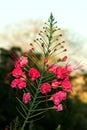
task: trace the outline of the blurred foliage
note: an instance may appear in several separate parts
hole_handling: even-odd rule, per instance
[[[87,130],[87,100],[86,102],[82,101],[79,97],[80,95],[81,97],[84,92],[87,94],[87,74],[83,75],[80,74],[80,76],[78,76],[77,75],[71,76],[71,80],[74,87],[73,92],[69,98],[67,99],[64,111],[60,112],[57,113],[57,112],[51,110],[45,114],[43,118],[34,122],[32,119],[32,122],[30,124],[26,129],[33,130],[55,130],[59,129],[58,126],[58,125],[62,125],[61,126],[60,130]],[[1,48],[0,51],[0,130],[2,130],[7,126],[11,125],[12,128],[12,122],[14,122],[14,119],[19,115],[16,109],[16,98],[15,100],[16,91],[10,88],[10,83],[11,79],[10,74],[11,71],[14,66],[14,64],[18,57],[22,55],[23,52],[22,52],[20,48],[17,48],[13,47],[8,51],[4,49]],[[81,84],[81,76],[83,80],[85,82]],[[78,77],[80,78],[77,83],[77,81]],[[38,55],[39,57],[40,59],[40,55]],[[79,86],[78,84],[79,81]],[[19,119],[21,122],[20,118]],[[77,89],[78,87],[78,91]],[[79,89],[80,87],[80,91]]]
[[[12,49],[8,51],[4,49],[1,48],[0,51],[0,128],[2,128],[6,125],[8,124],[9,126],[9,124],[17,114],[16,107],[15,92],[14,90],[13,92],[11,88],[10,90],[10,73],[14,65],[16,59],[20,54],[21,56],[21,50],[18,48],[12,48]]]

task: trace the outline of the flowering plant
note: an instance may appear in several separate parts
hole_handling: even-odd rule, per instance
[[[29,52],[24,52],[24,55],[22,56],[16,61],[14,69],[12,71],[13,81],[12,79],[11,86],[12,88],[22,92],[20,98],[17,97],[21,109],[18,109],[19,113],[20,113],[24,120],[22,126],[21,125],[21,130],[25,129],[26,124],[32,120],[37,120],[37,119],[42,117],[44,113],[51,109],[54,111],[58,112],[63,110],[64,108],[64,103],[67,98],[68,92],[69,94],[72,90],[72,86],[69,78],[69,74],[78,68],[74,68],[69,64],[67,62],[67,56],[63,54],[66,54],[67,49],[65,49],[65,41],[62,41],[61,38],[62,34],[57,33],[61,29],[57,27],[53,15],[51,14],[49,19],[47,23],[45,23],[45,27],[43,27],[43,31],[41,31],[34,42],[35,43],[30,43],[30,45]]]

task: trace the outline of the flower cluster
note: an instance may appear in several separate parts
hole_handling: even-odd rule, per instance
[[[33,43],[30,43],[30,45],[29,52],[24,52],[23,56],[22,56],[16,61],[14,69],[12,71],[12,75],[14,79],[12,80],[11,85],[12,88],[17,89],[20,91],[22,91],[22,97],[19,99],[17,98],[22,109],[22,111],[24,111],[22,115],[24,119],[24,122],[22,126],[21,130],[24,130],[25,125],[28,120],[32,119],[32,118],[44,113],[45,112],[50,109],[52,109],[58,112],[63,110],[64,102],[67,98],[68,92],[69,94],[72,90],[72,87],[69,76],[74,70],[78,69],[78,67],[73,68],[70,64],[65,64],[61,66],[59,64],[60,62],[65,63],[67,59],[67,57],[66,55],[61,58],[56,59],[56,56],[59,54],[65,53],[67,51],[64,47],[64,41],[58,42],[58,39],[63,35],[59,34],[57,36],[57,31],[61,30],[55,26],[56,23],[53,18],[52,13],[49,19],[48,22],[44,28],[43,27],[44,31],[41,31],[38,38],[34,41],[34,45]],[[50,62],[50,60],[49,60],[53,55],[54,59],[54,60]],[[41,56],[38,56],[39,52]]]
[[[62,67],[55,65],[51,65],[53,66],[49,66],[48,71],[48,72],[54,76],[53,80],[49,83],[50,82],[45,82],[40,85],[40,89],[39,87],[41,93],[46,95],[52,91],[53,89],[56,90],[54,94],[52,96],[51,94],[50,100],[52,100],[54,104],[54,107],[52,107],[58,111],[63,110],[63,109],[61,102],[65,100],[66,100],[67,94],[69,92],[72,90],[72,86],[69,78],[69,74],[73,71],[73,68],[69,65],[64,66],[66,67]],[[31,80],[29,81],[35,82],[39,79],[41,78],[41,72],[35,68],[29,68],[31,69],[27,70],[27,74],[25,73],[25,69],[28,65],[29,67],[29,62],[27,57],[26,57],[23,56],[19,58],[16,62],[15,67],[12,72],[12,76],[16,78],[12,81],[11,86],[13,88],[17,88],[21,90],[26,89],[27,87],[27,83],[26,79]],[[23,94],[23,101],[25,104],[30,102],[31,100],[31,96],[30,92],[28,92]],[[58,106],[60,106],[61,104],[61,107]]]

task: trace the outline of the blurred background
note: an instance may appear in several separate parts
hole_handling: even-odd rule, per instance
[[[22,53],[29,50],[29,43],[32,43],[35,38],[39,32],[42,28],[44,24],[48,19],[50,15],[51,11],[57,23],[57,26],[62,29],[61,30],[65,40],[68,44],[68,48],[70,55],[71,53],[72,64],[81,63],[84,67],[80,70],[82,71],[75,72],[72,76],[71,74],[71,79],[73,87],[73,90],[70,96],[69,101],[67,101],[67,110],[63,111],[61,114],[59,113],[56,118],[55,122],[49,117],[55,118],[54,113],[49,114],[43,123],[43,121],[42,121],[38,123],[40,125],[37,125],[37,129],[40,128],[40,130],[46,130],[46,128],[44,128],[44,124],[47,125],[46,122],[50,122],[54,123],[53,127],[54,126],[53,130],[55,130],[56,126],[61,123],[62,128],[60,129],[65,130],[87,130],[87,66],[87,31],[87,18],[86,14],[87,10],[87,0],[35,0],[0,0],[0,129],[3,130],[4,127],[9,125],[11,121],[15,118],[17,114],[16,107],[15,94],[10,88],[10,72],[12,69],[16,58],[22,55]],[[47,128],[47,130],[52,130],[49,128]]]

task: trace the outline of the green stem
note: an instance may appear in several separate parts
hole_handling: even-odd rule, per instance
[[[30,107],[30,109],[23,124],[21,128],[21,130],[24,130],[25,126],[27,122],[27,120],[28,120],[33,108],[38,95],[40,86],[41,84],[42,79],[44,71],[43,73],[42,71],[42,75],[39,82],[38,87],[36,91],[35,97],[33,99],[32,103]],[[44,67],[43,66],[43,68],[44,68]]]
[[[48,57],[49,54],[48,51],[51,44],[52,37],[53,31],[53,20],[51,16],[50,18],[50,22],[49,20],[50,24],[50,32],[48,33],[50,33],[48,37],[49,44],[48,42],[48,44],[46,57]]]
[[[45,108],[33,110],[34,112],[39,111],[41,111],[53,109],[53,107],[48,107],[50,108]],[[30,118],[32,117],[31,115]],[[36,115],[36,114],[35,113],[35,115]]]

